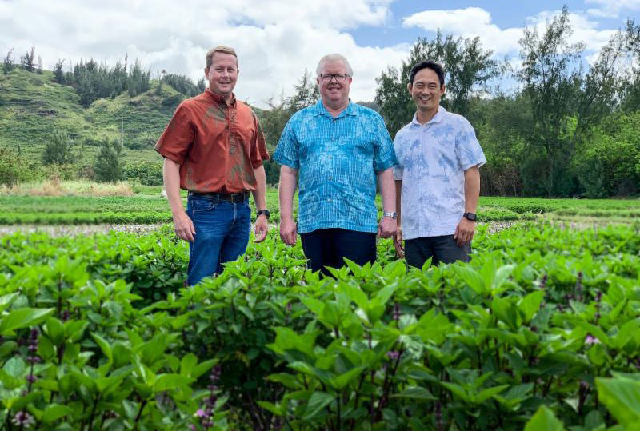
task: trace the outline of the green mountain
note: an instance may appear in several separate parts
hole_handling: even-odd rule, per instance
[[[80,98],[73,86],[56,84],[52,71],[45,71],[41,74],[26,71],[17,67],[7,74],[0,73],[0,148],[10,148],[18,151],[22,154],[39,158],[45,145],[51,138],[52,131],[59,129],[67,132],[74,142],[74,152],[81,163],[91,163],[98,150],[98,144],[103,138],[122,139],[125,149],[124,158],[128,161],[160,161],[159,157],[152,148],[172,116],[175,108],[186,97],[165,83],[159,89],[159,81],[154,80],[149,91],[134,97],[125,92],[113,98],[97,99],[87,109],[80,104]]]

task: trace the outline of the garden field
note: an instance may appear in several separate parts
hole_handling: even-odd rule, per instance
[[[0,194],[0,225],[14,225],[18,224],[39,225],[116,224],[154,224],[170,222],[172,219],[167,200],[161,197],[162,187],[137,186],[118,191],[112,196],[93,196],[90,189],[82,191],[60,189],[55,196],[37,196],[37,187],[24,194],[6,191]],[[478,212],[481,222],[488,222],[531,220],[539,219],[542,215],[549,219],[563,221],[581,221],[588,223],[600,220],[626,223],[640,220],[640,199],[559,199],[525,198],[481,197]],[[271,222],[279,221],[277,189],[269,188],[267,194],[267,205],[272,215]],[[46,185],[38,187],[46,190]],[[381,209],[380,199],[377,206]],[[116,195],[120,192],[126,195]]]
[[[417,430],[637,430],[640,421],[640,225],[633,222],[574,231],[546,222],[527,222],[490,234],[487,224],[479,227],[471,263],[410,270],[395,258],[390,240],[379,241],[376,265],[361,267],[349,265],[325,280],[306,270],[299,242],[293,249],[282,245],[274,231],[264,244],[250,244],[247,255],[228,265],[223,275],[187,290],[184,286],[189,247],[176,240],[169,225],[146,235],[120,233],[54,238],[42,233],[16,233],[0,237],[0,430]],[[562,210],[567,201],[525,200],[484,200],[483,206],[527,214]],[[54,198],[55,214],[64,214],[65,203],[77,210],[91,201]],[[154,197],[137,195],[128,201],[111,200],[124,208],[141,208]],[[625,201],[609,201],[606,211],[639,211]],[[16,208],[48,208],[36,198],[25,198]],[[575,201],[583,211],[598,210],[599,201]]]

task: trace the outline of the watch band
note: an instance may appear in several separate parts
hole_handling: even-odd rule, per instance
[[[397,219],[397,213],[395,212],[388,212],[384,211],[383,213],[383,217],[390,217],[394,219]]]
[[[270,211],[265,209],[266,210],[258,210],[257,213],[257,217],[264,214],[267,219],[267,221],[270,217]]]
[[[477,219],[477,215],[475,213],[467,212],[463,214],[463,217],[470,221],[474,221],[474,223]]]

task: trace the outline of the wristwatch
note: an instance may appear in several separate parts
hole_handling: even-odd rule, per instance
[[[395,212],[388,212],[384,211],[383,213],[383,217],[390,217],[394,219],[397,219],[397,213]]]
[[[267,220],[269,220],[270,216],[270,211],[265,209],[266,210],[258,210],[257,213],[257,217],[264,214]]]
[[[463,218],[464,216],[467,220],[475,222],[477,219],[477,215],[474,213],[468,212],[463,214]]]

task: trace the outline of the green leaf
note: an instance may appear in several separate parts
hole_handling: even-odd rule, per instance
[[[38,309],[25,308],[21,309],[13,310],[6,316],[0,319],[0,335],[5,336],[9,336],[13,335],[15,330],[25,328],[39,324],[46,319],[53,313],[54,309]]]
[[[542,405],[531,419],[527,424],[524,431],[564,431],[563,425],[555,416],[552,411],[547,408],[546,406]]]
[[[188,386],[195,379],[178,374],[168,373],[159,375],[155,381],[153,388],[156,393]]]
[[[55,317],[51,317],[46,320],[45,330],[55,345],[60,345],[64,341],[64,337],[65,333],[63,323]]]
[[[64,405],[55,404],[51,404],[46,407],[43,414],[42,421],[46,423],[51,423],[56,421],[65,416],[72,414],[73,410],[69,407]]]
[[[314,298],[308,297],[302,297],[301,302],[311,311],[319,317],[323,314],[323,312],[325,305],[323,302]]]
[[[410,386],[400,393],[394,394],[390,397],[401,398],[408,398],[419,399],[427,401],[434,401],[438,399],[425,388],[417,386]]]
[[[519,310],[524,314],[524,318],[525,322],[529,322],[533,318],[540,308],[540,305],[544,299],[546,293],[542,290],[538,290],[526,296],[519,301],[518,306]]]
[[[475,404],[482,404],[488,399],[500,393],[508,387],[508,385],[502,385],[490,388],[481,391],[478,395],[475,396]]]
[[[621,425],[628,426],[640,423],[640,382],[618,378],[597,378],[596,383],[599,398],[607,407],[614,417],[618,420]]]
[[[334,396],[330,394],[323,392],[315,392],[309,399],[303,420],[307,420],[311,419],[319,414],[321,410],[327,406],[334,400]]]

